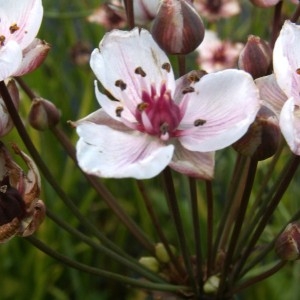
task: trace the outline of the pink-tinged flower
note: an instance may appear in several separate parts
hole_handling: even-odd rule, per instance
[[[214,21],[218,20],[222,18],[229,18],[239,13],[240,11],[240,6],[237,0],[194,0],[194,3],[193,1],[194,6],[201,16],[205,18],[209,21]]]
[[[197,62],[201,68],[208,72],[212,72],[222,70],[229,68],[236,68],[238,59],[240,53],[243,48],[243,43],[235,43],[228,41],[221,41],[217,35],[214,31],[206,30],[203,42],[200,45],[196,50],[198,53]]]
[[[300,155],[300,42],[300,26],[290,22],[291,21],[286,21],[275,44],[273,54],[273,61],[274,75],[267,76],[256,80],[256,82],[260,90],[261,97],[279,116],[280,120],[279,124],[282,132],[290,148],[295,155]]]
[[[208,178],[213,176],[214,155],[213,151],[226,147],[241,137],[253,121],[260,106],[257,89],[250,75],[243,71],[235,70],[227,70],[199,77],[199,72],[191,72],[175,81],[172,68],[168,58],[153,40],[149,32],[143,29],[136,28],[130,32],[115,30],[105,35],[99,46],[91,55],[91,66],[96,76],[110,96],[105,95],[99,91],[97,82],[95,82],[95,90],[98,101],[102,108],[83,119],[74,123],[80,138],[77,144],[77,158],[82,169],[88,173],[103,177],[133,177],[139,179],[150,178],[158,174],[168,165],[174,169],[187,175]]]
[[[36,44],[35,37],[37,34],[42,20],[43,10],[41,0],[32,0],[12,1],[0,0],[0,79],[1,81],[11,76],[23,74],[26,72],[32,71],[32,68],[36,68],[41,61],[40,56],[44,57],[44,50]]]
[[[8,112],[4,102],[1,96],[0,97],[0,137],[4,136],[9,133],[9,132],[13,127],[13,122]],[[19,98],[19,93],[18,89],[14,80],[10,80],[7,84],[7,88],[11,97],[15,107],[18,109],[20,99]]]
[[[134,15],[136,24],[140,24],[141,25],[146,24],[153,20],[154,19],[156,15],[161,1],[159,0],[133,0],[134,11]]]
[[[16,235],[25,237],[32,234],[37,229],[44,219],[45,215],[45,207],[44,202],[38,199],[40,193],[40,178],[39,173],[33,161],[15,145],[12,145],[16,155],[20,156],[28,168],[28,172],[24,172],[14,161],[4,145],[0,141],[0,243],[5,242]]]

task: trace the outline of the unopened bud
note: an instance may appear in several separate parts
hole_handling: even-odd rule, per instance
[[[253,5],[260,7],[265,8],[273,6],[274,6],[281,0],[249,0],[251,1]]]
[[[59,111],[53,103],[44,99],[41,98],[37,98],[33,100],[29,115],[29,122],[32,127],[38,130],[42,131],[53,127],[58,124],[60,117],[60,113]]]
[[[251,74],[254,79],[268,75],[270,73],[272,58],[272,50],[268,44],[263,40],[259,37],[250,35],[246,44],[240,54],[238,64],[239,68]]]
[[[163,0],[160,6],[156,17],[153,22],[151,31],[154,39],[163,50],[170,54],[187,54],[195,50],[201,43],[204,37],[204,26],[200,17],[192,5],[190,1],[180,0]]]
[[[168,263],[170,261],[170,257],[166,248],[162,243],[159,243],[155,245],[155,253],[158,260],[163,263]],[[176,252],[176,250],[174,246],[170,245],[169,246],[171,251],[174,255]]]
[[[138,262],[147,268],[155,273],[157,273],[159,270],[159,263],[155,257],[141,257]]]
[[[280,140],[280,129],[278,124],[278,120],[275,114],[268,108],[263,106],[259,111],[254,122],[250,126],[247,132],[243,137],[233,144],[235,150],[243,155],[252,157],[258,160],[264,160],[274,155],[278,148]]]
[[[282,232],[278,238],[275,243],[275,251],[278,256],[283,260],[291,261],[295,260],[300,259],[300,255],[299,251],[300,247],[300,224],[299,222],[296,222],[288,224],[284,231]]]

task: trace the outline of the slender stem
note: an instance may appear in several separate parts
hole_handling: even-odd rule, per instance
[[[179,55],[177,56],[178,60],[179,74],[179,76],[183,76],[186,72],[186,66],[185,55]]]
[[[37,248],[48,255],[66,265],[75,269],[94,275],[102,277],[130,285],[130,286],[134,286],[142,288],[149,290],[156,290],[174,292],[179,292],[183,290],[187,290],[187,287],[183,286],[177,286],[165,284],[150,283],[142,280],[138,280],[103,270],[86,265],[73,260],[59,253],[52,249],[42,242],[33,236],[25,238],[32,244]]]
[[[239,278],[245,263],[247,259],[251,253],[255,245],[267,224],[277,206],[289,185],[299,165],[300,161],[300,156],[293,155],[287,165],[287,170],[284,174],[284,177],[278,186],[277,190],[270,203],[266,209],[265,212],[255,230],[243,253],[239,262],[236,266],[236,271],[235,278]]]
[[[194,234],[195,245],[196,265],[196,277],[200,287],[204,286],[203,285],[203,277],[202,270],[203,262],[201,246],[201,236],[200,229],[199,214],[198,201],[197,192],[196,179],[194,178],[189,177],[189,181],[190,197],[192,213],[193,226]]]
[[[163,244],[170,258],[171,262],[175,267],[178,273],[178,274],[182,274],[184,271],[182,267],[178,262],[178,261],[175,256],[165,235],[160,224],[160,222],[155,213],[153,209],[153,207],[149,198],[146,192],[145,191],[145,187],[142,181],[138,180],[136,182],[143,199],[147,210],[153,224],[156,229],[158,236],[160,240]]]
[[[300,14],[300,1],[294,13],[290,19],[291,22],[296,23],[298,21]]]
[[[54,214],[51,210],[47,209],[47,216],[62,228],[71,234],[71,235],[76,237],[84,242],[93,248],[130,269],[135,271],[140,275],[146,278],[155,282],[165,282],[164,280],[155,274],[143,267],[135,260],[125,253],[119,254],[114,252],[102,245],[96,242],[82,233]]]
[[[189,279],[191,283],[196,294],[197,294],[197,291],[195,279],[192,268],[191,263],[190,256],[187,245],[181,217],[176,196],[174,185],[171,172],[168,166],[163,172],[163,180],[164,178],[166,196],[169,208],[174,222],[178,240],[183,259]]]
[[[244,282],[238,286],[234,288],[230,291],[229,295],[233,295],[255,284],[271,276],[280,270],[287,262],[285,261],[280,261],[276,264],[270,269],[248,280]]]
[[[281,24],[281,14],[283,1],[279,1],[276,5],[274,11],[273,22],[271,38],[270,44],[273,49],[274,45],[279,33]]]
[[[214,215],[213,194],[212,184],[211,181],[206,181],[206,188],[207,208],[207,278],[209,277],[212,271],[213,265],[213,258],[212,254],[213,248],[213,219]]]
[[[89,175],[82,171],[78,165],[76,156],[76,152],[74,146],[70,142],[67,136],[58,128],[58,127],[54,127],[50,130],[56,138],[64,148],[67,152],[70,157],[74,162],[78,168],[93,187],[96,191],[103,199],[108,206],[122,222],[127,228],[135,237],[150,253],[154,254],[154,248],[153,244],[149,239],[139,227],[122,208],[117,201],[103,184],[97,179],[93,176]],[[17,80],[20,85],[30,98],[31,100],[37,97],[21,78],[17,78]],[[66,205],[69,206],[69,204]]]
[[[135,27],[134,12],[133,0],[125,0],[124,3],[125,1],[125,6],[127,18],[128,25],[130,29],[133,29]]]
[[[235,249],[242,227],[249,201],[253,185],[256,172],[257,164],[257,160],[248,158],[247,160],[251,160],[249,165],[248,172],[246,179],[246,185],[243,191],[242,197],[240,203],[236,220],[231,237],[228,248],[226,252],[226,255],[222,272],[220,284],[218,292],[221,296],[226,287],[226,280],[228,279],[230,267],[232,263],[232,259],[234,255]]]

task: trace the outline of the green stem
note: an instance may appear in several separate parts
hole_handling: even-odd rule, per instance
[[[174,222],[178,240],[183,259],[189,279],[193,287],[194,292],[197,294],[197,286],[191,264],[190,254],[189,253],[185,237],[185,233],[183,229],[183,226],[177,199],[173,181],[171,171],[169,167],[168,167],[163,171],[163,175],[166,197],[171,214]]]
[[[270,44],[273,49],[274,45],[279,33],[281,24],[281,14],[283,1],[279,1],[275,6],[274,11],[273,22],[271,38]]]
[[[135,260],[125,253],[119,254],[114,252],[102,245],[96,242],[79,231],[71,226],[66,222],[57,216],[48,209],[47,210],[47,215],[50,219],[72,235],[81,240],[88,245],[100,252],[106,255],[112,259],[127,267],[128,269],[133,270],[142,276],[152,281],[157,282],[166,282],[161,278],[153,273],[142,266]]]
[[[36,238],[32,236],[26,238],[27,242],[28,241],[40,250],[53,258],[68,266],[83,272],[102,277],[123,283],[133,286],[149,290],[151,291],[154,290],[174,292],[176,293],[181,291],[188,290],[186,286],[177,286],[165,284],[148,283],[147,281],[133,279],[128,277],[110,272],[92,267],[78,262],[71,259],[59,253],[52,249],[42,242]]]

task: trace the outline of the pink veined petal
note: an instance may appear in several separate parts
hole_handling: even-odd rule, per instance
[[[22,59],[22,50],[18,44],[14,41],[10,41],[5,44],[5,46],[0,47],[0,81],[2,81],[14,74],[14,73],[18,68],[21,63]]]
[[[212,180],[214,173],[214,166],[215,162],[214,157],[214,152],[202,152],[190,151],[184,148],[180,143],[176,143],[175,149],[171,163],[169,165],[170,167],[178,172],[182,173],[189,176],[203,179],[208,180]]]
[[[181,105],[186,105],[186,112],[180,124],[180,128],[184,129],[179,140],[184,147],[192,151],[209,152],[224,148],[230,145],[244,135],[250,125],[254,120],[257,113],[260,107],[259,94],[252,78],[249,74],[243,71],[235,70],[225,70],[215,73],[209,74],[204,76],[194,85],[195,91],[187,94],[183,99]],[[201,120],[202,125],[196,126],[193,123]]]
[[[145,24],[150,21],[153,20],[156,15],[160,2],[159,0],[138,0],[133,2],[134,8],[135,21],[139,24]]]
[[[300,67],[300,26],[292,23],[290,21],[286,21],[275,44],[274,48],[273,57],[273,63],[274,71],[276,78],[277,82],[280,87],[288,97],[293,97],[296,99],[300,99],[299,95],[300,85],[300,75],[298,74]]]
[[[41,0],[30,0],[14,1],[0,0],[1,24],[0,22],[1,33],[5,36],[7,41],[9,40],[13,40],[17,41],[22,49],[25,49],[33,40],[36,36],[39,30],[41,23],[43,15],[43,9]],[[11,34],[10,32],[10,26],[14,25],[15,24],[20,28]]]
[[[276,113],[278,117],[279,117],[282,107],[287,99],[287,96],[283,92],[278,85],[274,75],[272,75],[274,74],[258,78],[255,81],[256,85],[259,89],[260,97],[263,101],[263,104],[269,108]]]
[[[147,179],[155,176],[161,172],[170,162],[174,151],[174,145],[165,146],[158,141],[160,140],[152,139],[147,135],[132,131],[128,132],[118,131],[104,125],[98,125],[87,122],[77,125],[77,132],[80,138],[77,144],[77,156],[80,167],[87,173],[102,177],[124,178],[131,177],[138,179]]]
[[[160,90],[162,81],[166,82],[167,88],[173,93],[175,89],[175,81],[172,69],[168,58],[155,42],[149,32],[143,29],[136,28],[130,31],[114,30],[106,34],[100,43],[99,48],[94,50],[91,56],[90,65],[96,76],[101,83],[115,98],[123,103],[130,108],[134,107],[141,102],[141,94],[143,90],[150,92],[153,84],[156,90]],[[136,73],[137,68],[141,68],[144,72],[145,76]],[[125,84],[126,88],[122,88],[117,84],[121,82]]]
[[[300,155],[300,110],[298,105],[295,105],[294,99],[293,98],[289,98],[285,103],[283,106],[280,116],[280,120],[279,122],[282,133],[290,148],[293,153],[297,155]]]
[[[34,41],[27,47],[23,50],[23,59],[20,66],[16,72],[14,72],[14,76],[21,76],[28,73],[33,71],[41,65],[46,58],[48,53],[50,49],[50,45],[38,39],[34,39]]]

